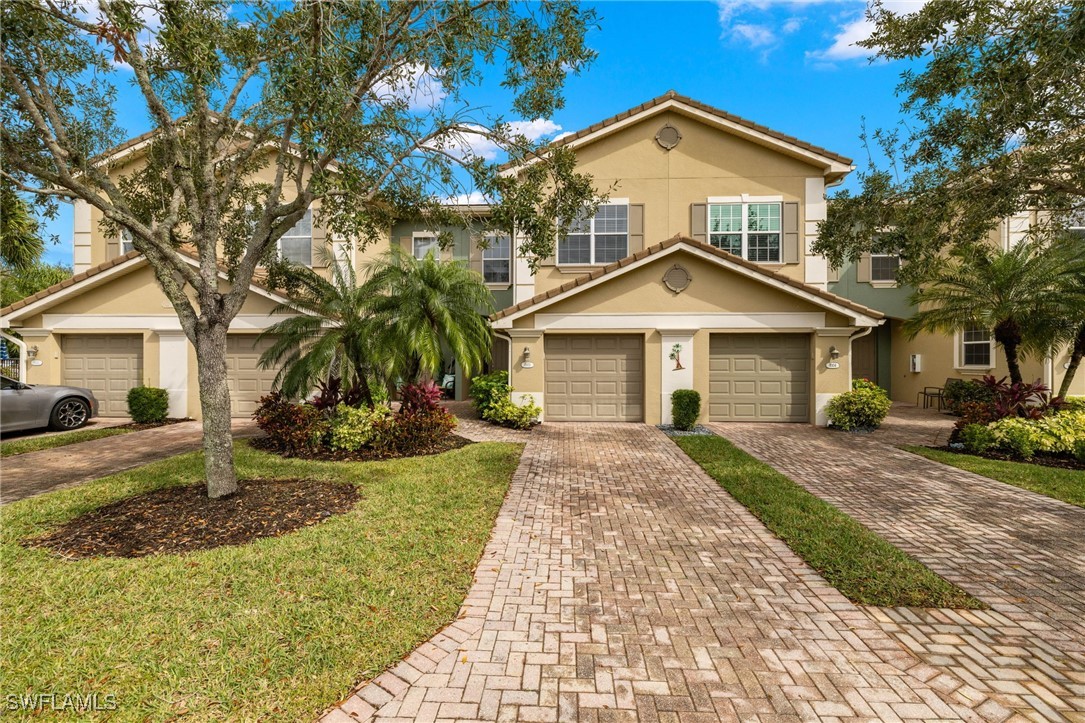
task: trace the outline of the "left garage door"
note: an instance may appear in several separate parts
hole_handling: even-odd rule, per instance
[[[227,369],[228,383],[231,395],[231,412],[233,417],[249,417],[258,405],[260,398],[272,391],[277,369],[266,370],[261,368],[258,362],[262,353],[274,343],[274,338],[267,338],[257,341],[257,334],[232,334],[227,336]]]
[[[143,337],[139,334],[109,334],[95,335],[86,334],[82,335],[63,335],[62,340],[62,384],[88,388],[93,392],[100,405],[100,417],[128,417],[127,394],[130,389],[141,384],[143,377]]]

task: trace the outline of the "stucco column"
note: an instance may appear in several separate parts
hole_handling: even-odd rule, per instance
[[[78,274],[88,269],[93,265],[92,252],[92,212],[90,204],[84,200],[76,199],[73,203],[73,273]]]
[[[511,365],[509,371],[510,384],[513,388],[512,399],[516,404],[523,404],[526,400],[534,401],[540,408],[544,408],[544,352],[543,331],[534,329],[508,329],[501,332],[511,338]]]
[[[661,417],[663,425],[673,423],[671,396],[676,389],[694,389],[694,338],[695,330],[660,330],[661,338],[661,372],[660,389]],[[672,352],[677,352],[677,360],[671,358]],[[702,405],[707,404],[707,398],[702,400]]]
[[[182,418],[188,416],[189,358],[189,342],[183,331],[159,331],[159,385],[167,391],[169,398],[168,416],[176,418]]]
[[[814,398],[815,420],[816,426],[828,426],[828,420],[825,409],[831,399],[838,394],[851,390],[850,351],[850,335],[857,330],[853,327],[831,327],[816,330],[814,339],[812,364],[814,371]]]
[[[53,333],[51,329],[31,328],[16,328],[28,348],[37,347],[38,351],[33,359],[28,359],[25,382],[32,384],[61,384],[63,376],[62,372],[61,343],[60,337]]]

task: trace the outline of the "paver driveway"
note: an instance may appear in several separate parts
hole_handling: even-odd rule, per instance
[[[915,411],[896,412],[887,433],[861,437],[803,425],[717,424],[708,426],[858,520],[935,571],[992,606],[992,611],[974,613],[933,610],[869,610],[883,627],[928,662],[948,671],[980,690],[993,692],[1011,706],[1035,719],[1085,721],[1085,509],[913,455],[889,445],[909,442],[922,445],[930,440],[932,426],[919,423]],[[927,414],[930,421],[948,429],[953,420]],[[912,415],[911,436],[908,432],[908,414]]]
[[[324,721],[384,720],[675,721],[838,719],[922,720],[959,718],[1003,720],[1010,711],[920,661],[814,573],[657,430],[644,425],[565,425],[543,425],[532,433],[459,620],[325,716]]]

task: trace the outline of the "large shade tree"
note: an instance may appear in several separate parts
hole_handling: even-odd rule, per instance
[[[335,238],[357,243],[371,242],[396,216],[426,210],[438,223],[453,218],[435,199],[461,190],[462,177],[478,188],[498,191],[496,218],[517,224],[524,234],[520,249],[541,258],[551,254],[557,218],[571,218],[592,194],[591,180],[577,174],[566,152],[545,154],[542,172],[497,181],[497,168],[470,149],[473,138],[507,149],[513,162],[540,151],[492,112],[469,104],[468,95],[484,82],[500,83],[514,115],[527,120],[547,117],[562,106],[563,80],[592,59],[584,37],[595,21],[592,12],[575,2],[556,0],[526,4],[487,1],[267,2],[103,0],[93,5],[64,0],[14,0],[0,5],[5,38],[0,72],[3,176],[48,207],[59,199],[81,199],[100,210],[108,227],[128,229],[135,246],[147,259],[197,353],[208,494],[215,498],[235,492],[225,352],[227,331],[261,265],[276,282],[275,242],[319,201],[318,221]],[[125,93],[125,115],[145,111],[152,129],[142,168],[120,179],[107,151],[126,135],[118,122],[118,86],[129,83],[135,91]]]

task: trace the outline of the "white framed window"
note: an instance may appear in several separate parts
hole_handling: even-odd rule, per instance
[[[486,236],[487,247],[482,251],[482,271],[484,282],[488,284],[508,284],[511,280],[511,240],[509,236],[498,235]]]
[[[872,282],[896,282],[898,273],[900,266],[900,259],[899,255],[893,254],[871,254],[871,274],[870,278]]]
[[[436,234],[422,233],[417,233],[413,236],[412,243],[412,252],[415,259],[422,260],[431,252],[436,260],[440,261],[440,248]]]
[[[960,334],[960,366],[990,369],[993,365],[994,341],[990,331],[981,327],[975,326],[964,330]]]
[[[123,255],[135,249],[133,241],[131,230],[122,227],[120,231],[119,242],[120,254]]]
[[[283,260],[306,266],[312,266],[312,219],[311,210],[306,210],[305,214],[296,224],[281,237],[278,243],[280,256]]]
[[[557,264],[562,265],[596,265],[613,263],[628,255],[628,205],[624,203],[612,203],[599,206],[594,217],[587,217],[585,213],[573,220],[566,228],[566,236],[557,243]]]
[[[708,208],[708,237],[711,245],[757,263],[782,263],[782,204],[778,202],[744,202],[740,203],[709,203]]]

